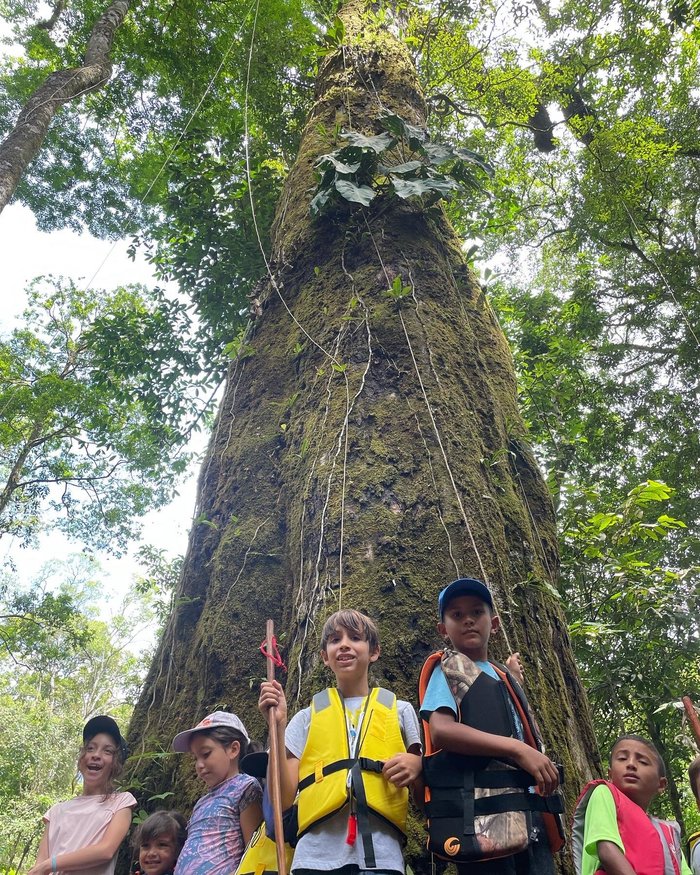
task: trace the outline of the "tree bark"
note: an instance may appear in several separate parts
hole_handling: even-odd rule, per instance
[[[340,13],[345,25],[344,46],[325,59],[319,72],[315,105],[306,126],[297,162],[289,174],[273,226],[273,259],[260,314],[249,332],[244,356],[232,364],[210,447],[200,476],[198,506],[175,608],[165,631],[129,730],[135,772],[148,793],[175,788],[175,803],[188,808],[201,792],[187,758],[172,756],[156,768],[142,753],[169,746],[173,735],[219,707],[235,710],[258,739],[265,729],[255,706],[265,663],[258,650],[269,616],[285,634],[282,644],[288,668],[286,688],[291,711],[307,704],[310,693],[331,683],[317,655],[323,619],[341,606],[367,611],[379,624],[383,652],[373,678],[415,704],[418,672],[425,657],[440,644],[436,631],[438,590],[460,574],[486,578],[493,589],[507,638],[496,643],[493,656],[504,659],[509,648],[521,650],[527,669],[526,684],[552,756],[565,764],[569,803],[598,764],[587,703],[575,667],[564,617],[554,589],[558,568],[555,521],[551,501],[528,444],[518,409],[512,358],[496,318],[463,257],[462,246],[441,209],[377,199],[370,210],[349,208],[314,224],[308,207],[316,157],[336,147],[326,139],[337,126],[370,132],[381,109],[392,111],[414,125],[425,127],[425,108],[414,67],[402,43],[367,19],[362,2],[350,0]],[[413,293],[398,303],[384,294],[398,275]]]
[[[41,148],[52,119],[64,104],[84,94],[102,87],[112,76],[112,66],[110,55],[116,32],[128,12],[131,0],[114,0],[93,26],[82,66],[58,71],[49,75],[42,85],[37,89],[22,110],[13,129],[0,145],[0,213],[9,202],[26,168]]]

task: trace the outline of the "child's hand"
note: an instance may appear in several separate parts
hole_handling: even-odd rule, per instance
[[[544,754],[522,742],[518,748],[517,754],[513,757],[517,765],[532,776],[539,792],[544,796],[552,795],[556,790],[559,784],[559,773],[554,763]]]
[[[510,672],[520,685],[524,685],[524,671],[519,652],[515,652],[506,659],[505,664]]]
[[[276,681],[266,681],[262,683],[258,705],[260,711],[269,723],[269,709],[275,707],[275,716],[277,724],[286,724],[287,716],[287,705],[284,691],[280,683]]]
[[[422,760],[420,756],[412,753],[400,753],[395,755],[385,762],[382,771],[382,773],[386,780],[398,787],[407,787],[413,784],[422,771]]]

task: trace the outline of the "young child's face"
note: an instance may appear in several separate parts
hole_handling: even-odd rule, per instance
[[[238,773],[238,759],[240,747],[238,741],[226,746],[215,739],[204,735],[193,735],[189,750],[195,758],[196,769],[198,776],[202,779],[209,789],[216,787],[228,778]]]
[[[455,649],[474,660],[487,660],[488,645],[491,634],[499,629],[500,623],[498,615],[492,614],[486,602],[474,595],[459,595],[450,600],[445,608],[442,621],[438,625],[438,632],[449,639]]]
[[[625,795],[645,810],[655,795],[665,789],[667,781],[660,775],[658,759],[652,750],[645,744],[635,739],[623,739],[614,748],[611,754],[610,765],[608,773],[609,780]]]
[[[96,794],[104,791],[112,775],[117,754],[117,748],[115,740],[106,733],[98,733],[86,743],[78,763],[78,768],[83,778],[83,793],[87,795]]]
[[[163,875],[168,872],[172,872],[178,857],[178,852],[175,837],[171,835],[162,834],[141,843],[139,853],[139,861],[140,871],[145,875]]]
[[[369,642],[361,633],[339,626],[328,638],[325,649],[321,653],[324,664],[332,670],[336,678],[345,677],[361,677],[367,675],[369,665],[379,658],[379,647],[371,653]]]

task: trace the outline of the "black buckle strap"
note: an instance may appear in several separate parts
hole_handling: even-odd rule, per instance
[[[455,798],[432,798],[426,805],[426,815],[430,818],[459,818],[464,820],[464,835],[474,835],[474,817],[514,811],[536,811],[553,814],[563,813],[563,804],[560,795],[543,797],[533,793],[517,792],[474,799],[473,795],[466,794],[462,800]]]
[[[463,775],[463,781],[461,794],[463,802],[463,834],[466,836],[475,836],[475,826],[474,822],[475,814],[475,799],[474,795],[475,779],[475,773],[470,770],[466,770]]]
[[[365,757],[360,757],[356,759],[345,758],[326,765],[322,768],[322,773],[324,777],[339,771],[347,769],[352,770],[356,763],[359,764],[359,768],[363,771],[380,773],[384,767],[384,762]],[[316,773],[314,771],[301,780],[298,785],[298,791],[300,792],[316,782]]]
[[[561,796],[557,795],[546,797],[533,793],[513,793],[481,798],[475,801],[474,811],[476,816],[488,815],[513,811],[534,811],[558,814],[563,812],[563,804]]]
[[[356,813],[358,829],[362,839],[365,862],[364,868],[371,869],[376,868],[376,860],[372,835],[369,820],[369,811],[360,762],[358,761],[353,766],[350,773],[353,792],[357,805]]]

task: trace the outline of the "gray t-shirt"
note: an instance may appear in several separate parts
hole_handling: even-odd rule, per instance
[[[296,869],[311,869],[327,871],[353,864],[365,869],[362,837],[359,833],[353,846],[346,843],[348,819],[348,810],[346,806],[332,817],[313,827],[300,839],[295,849],[292,872]],[[376,861],[374,868],[404,872],[404,865],[401,841],[398,832],[381,819],[369,814]],[[308,737],[312,709],[308,707],[297,713],[288,724],[285,734],[285,747],[295,758],[300,759]],[[417,716],[412,706],[407,702],[398,699],[397,708],[402,736],[407,749],[416,744],[420,745],[420,734]],[[352,697],[345,699],[346,710],[353,712],[362,707],[363,697]]]

